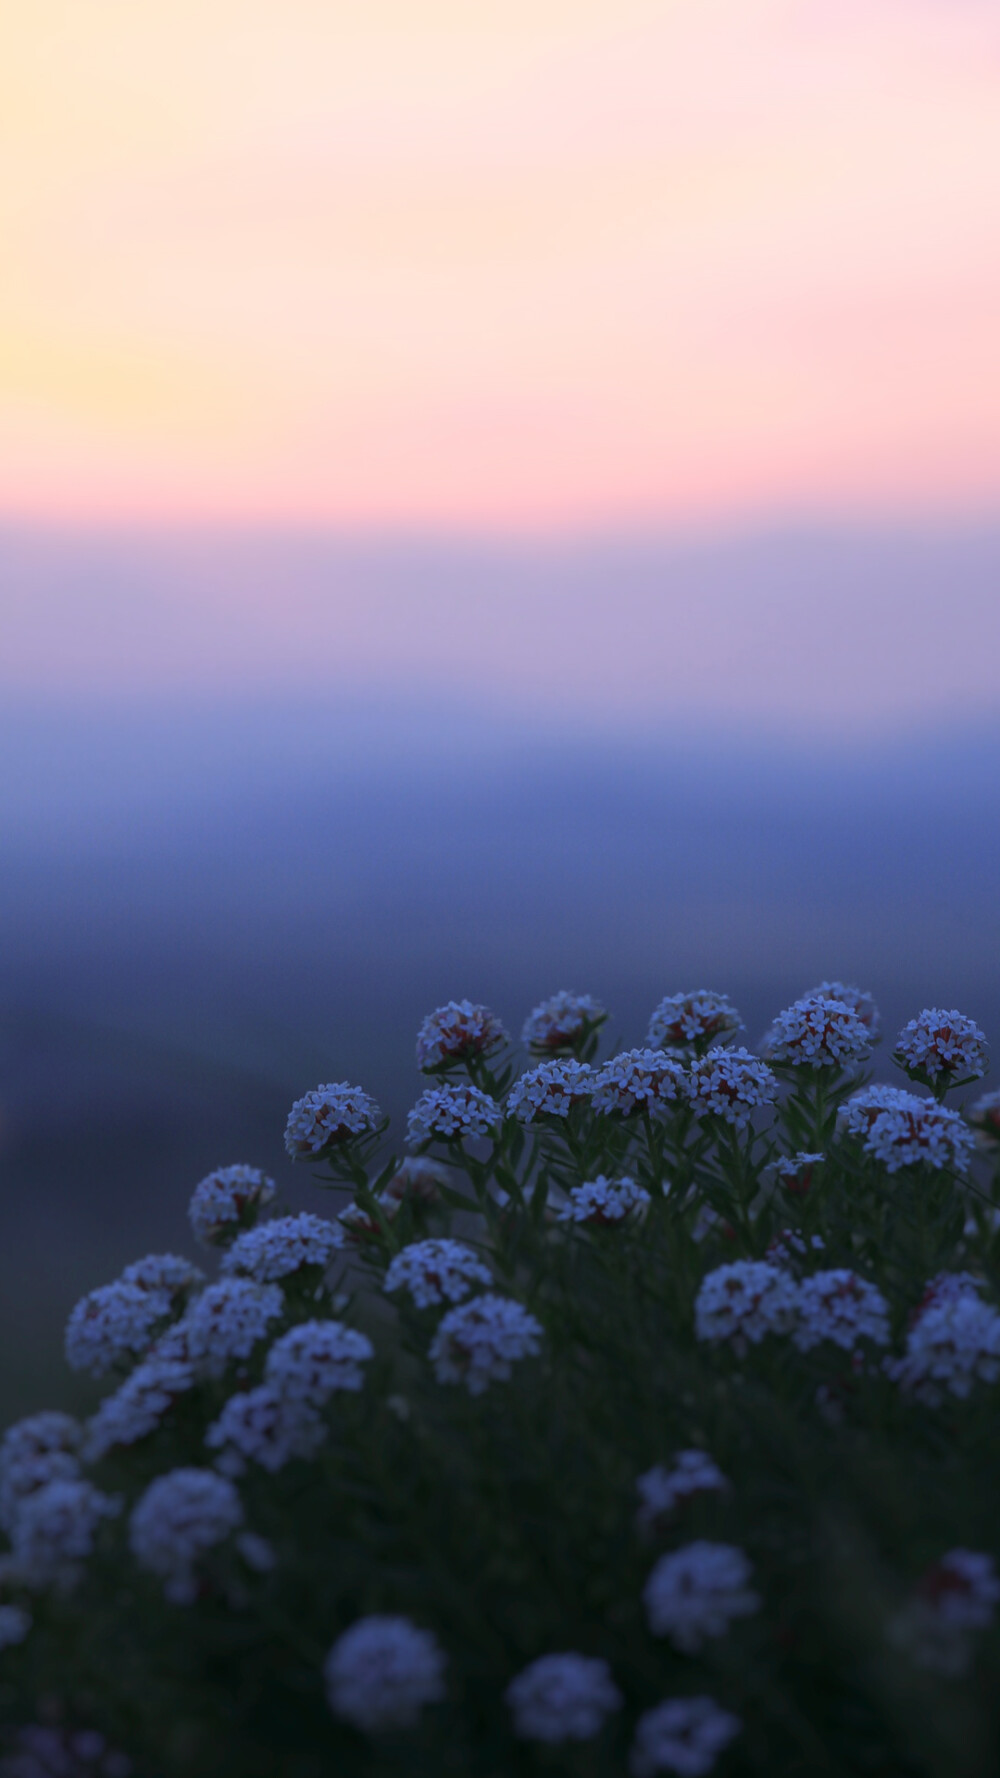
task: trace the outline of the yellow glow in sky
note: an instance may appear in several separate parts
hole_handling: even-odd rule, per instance
[[[961,511],[995,505],[1000,495],[1000,10],[988,0],[367,0],[0,0],[0,516],[147,517],[518,527],[615,524],[780,511]]]

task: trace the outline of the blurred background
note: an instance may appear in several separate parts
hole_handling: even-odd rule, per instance
[[[1000,15],[990,0],[478,0],[371,0],[361,9],[326,0],[40,0],[17,10],[0,2],[0,1317],[2,1414],[76,1398],[60,1362],[62,1321],[77,1296],[150,1247],[190,1250],[185,1202],[203,1172],[240,1159],[268,1166],[296,1205],[316,1201],[281,1149],[288,1103],[319,1080],[358,1080],[399,1120],[419,1089],[412,1044],[422,1014],[452,996],[489,1001],[516,1035],[531,1005],[562,986],[600,995],[630,1045],[663,994],[704,985],[731,993],[755,1042],[774,1010],[825,976],[855,981],[877,995],[890,1033],[924,1004],[962,1007],[1000,1043],[997,769],[1000,744]]]

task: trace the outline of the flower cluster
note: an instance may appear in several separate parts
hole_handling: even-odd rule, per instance
[[[541,1063],[521,1076],[513,1085],[508,1096],[506,1111],[524,1124],[547,1118],[566,1119],[574,1106],[588,1102],[593,1089],[594,1075],[591,1067],[570,1057]]]
[[[11,1528],[12,1568],[22,1584],[32,1589],[55,1588],[63,1592],[77,1584],[103,1519],[115,1517],[120,1510],[120,1500],[105,1494],[84,1479],[57,1478],[45,1483],[21,1500]]]
[[[777,1183],[792,1196],[805,1197],[812,1186],[815,1169],[823,1163],[825,1156],[821,1153],[800,1151],[790,1156],[778,1157],[771,1165],[771,1170]]]
[[[515,1300],[488,1293],[452,1310],[442,1319],[428,1353],[440,1383],[463,1383],[471,1395],[482,1394],[491,1382],[509,1380],[513,1362],[539,1354],[543,1330],[538,1321]]]
[[[551,1054],[578,1046],[607,1019],[606,1009],[591,995],[582,996],[563,990],[535,1006],[523,1025],[521,1040],[534,1054]]]
[[[846,1268],[816,1272],[798,1285],[795,1326],[792,1335],[795,1346],[806,1352],[824,1341],[829,1341],[847,1351],[853,1351],[862,1337],[883,1346],[889,1343],[888,1305],[877,1288]]]
[[[669,1637],[674,1647],[683,1653],[697,1653],[708,1639],[725,1635],[732,1620],[755,1613],[762,1601],[749,1585],[752,1573],[751,1564],[743,1551],[731,1545],[698,1540],[659,1558],[642,1593],[652,1634]]]
[[[189,1207],[189,1217],[195,1238],[204,1246],[218,1245],[230,1239],[263,1208],[274,1199],[276,1192],[275,1182],[259,1170],[244,1163],[215,1169],[198,1183],[192,1195]]]
[[[550,1744],[590,1740],[600,1733],[609,1714],[621,1707],[623,1700],[605,1660],[574,1653],[556,1653],[539,1657],[508,1685],[505,1698],[512,1715],[514,1731],[519,1738]]]
[[[854,1011],[841,1001],[824,995],[802,997],[777,1016],[763,1040],[762,1051],[770,1060],[795,1066],[845,1068],[865,1059],[870,1052],[870,1035],[868,1029]]]
[[[335,1320],[325,1321],[312,1320],[293,1327],[276,1341],[268,1353],[265,1371],[266,1380],[287,1399],[301,1400],[319,1408],[337,1391],[357,1392],[363,1387],[364,1377],[360,1367],[374,1358],[374,1347],[367,1336]]]
[[[190,1359],[153,1354],[134,1369],[117,1390],[105,1397],[84,1430],[83,1455],[88,1463],[96,1462],[114,1447],[133,1445],[157,1429],[179,1398],[195,1386],[196,1372]]]
[[[718,1757],[742,1729],[740,1718],[722,1708],[708,1696],[670,1699],[644,1713],[639,1720],[630,1758],[631,1778],[654,1778],[661,1773],[676,1774],[678,1778],[704,1778],[714,1767]]]
[[[737,1352],[745,1351],[747,1343],[758,1344],[767,1334],[790,1332],[796,1317],[798,1301],[798,1284],[784,1269],[764,1261],[736,1261],[709,1272],[702,1281],[695,1303],[695,1328],[697,1339],[714,1343],[730,1340]]]
[[[500,1107],[489,1095],[469,1083],[442,1085],[425,1091],[408,1114],[407,1127],[407,1140],[412,1148],[434,1139],[457,1141],[491,1135],[495,1132],[501,1117]]]
[[[121,1279],[90,1292],[76,1304],[68,1320],[65,1337],[65,1355],[70,1367],[100,1377],[118,1364],[132,1360],[150,1345],[155,1327],[169,1317],[172,1307],[172,1293],[165,1289],[148,1289],[139,1284]]]
[[[901,1090],[885,1087],[868,1087],[848,1100],[837,1112],[838,1127],[848,1135],[861,1138],[864,1151],[883,1164],[890,1175],[907,1166],[926,1164],[937,1170],[948,1168],[966,1171],[974,1138],[958,1114],[943,1106]]]
[[[198,1564],[208,1552],[242,1526],[244,1516],[240,1499],[230,1479],[208,1470],[180,1467],[154,1479],[133,1508],[129,1523],[129,1541],[137,1563],[162,1579],[166,1598],[173,1603],[191,1603],[198,1594]]]
[[[241,1475],[248,1460],[273,1473],[283,1468],[294,1458],[312,1458],[324,1442],[326,1429],[308,1401],[286,1394],[274,1383],[265,1383],[231,1396],[205,1435],[206,1447],[221,1452],[215,1466],[228,1475]]]
[[[651,1202],[650,1194],[633,1179],[625,1176],[613,1181],[600,1174],[596,1179],[570,1189],[568,1202],[559,1213],[558,1220],[564,1222],[600,1225],[617,1225],[629,1220],[639,1220],[646,1214]]]
[[[434,1011],[425,1018],[418,1034],[416,1048],[417,1067],[424,1073],[459,1063],[489,1057],[509,1041],[507,1033],[501,1022],[489,1008],[465,1000],[452,1001]]]
[[[270,1323],[282,1316],[286,1307],[280,1287],[274,1284],[261,1284],[249,1279],[227,1277],[208,1287],[194,1302],[185,1319],[183,1332],[186,1349],[191,1361],[211,1376],[221,1376],[232,1360],[248,1358],[257,1342],[270,1332]]]
[[[806,998],[823,997],[835,1000],[848,1007],[860,1020],[868,1032],[870,1043],[879,1042],[880,1016],[878,1006],[870,993],[854,985],[836,981],[824,981],[808,991]]]
[[[429,1239],[410,1244],[393,1258],[385,1275],[384,1290],[389,1293],[405,1288],[417,1308],[433,1307],[446,1302],[459,1303],[479,1285],[493,1283],[490,1271],[467,1245],[451,1239]]]
[[[360,1088],[344,1082],[319,1085],[293,1104],[286,1124],[285,1147],[292,1159],[320,1157],[328,1151],[376,1131],[383,1118],[377,1102]]]
[[[337,1640],[326,1659],[323,1672],[331,1711],[371,1736],[415,1726],[425,1706],[441,1701],[445,1695],[446,1660],[434,1636],[401,1616],[372,1615],[357,1621]]]
[[[656,1529],[673,1514],[680,1504],[702,1493],[725,1492],[730,1485],[712,1459],[703,1450],[693,1449],[679,1452],[670,1468],[660,1463],[637,1478],[636,1487],[640,1501],[636,1523],[640,1531],[648,1533]]]
[[[982,1300],[971,1283],[951,1288],[937,1280],[915,1317],[908,1332],[903,1357],[885,1360],[886,1371],[901,1387],[931,1405],[938,1405],[946,1392],[962,1399],[969,1395],[976,1380],[993,1383],[1000,1377],[1000,1313]]]
[[[65,1413],[50,1410],[41,1412],[21,1420],[9,1428],[0,1443],[0,1526],[9,1533],[12,1529],[18,1510],[25,1498],[50,1481],[75,1479],[80,1473],[79,1451],[81,1442],[81,1428],[77,1420]]]
[[[770,1069],[743,1047],[728,1051],[717,1046],[692,1062],[688,1077],[687,1089],[691,1105],[699,1116],[719,1117],[739,1132],[746,1129],[755,1110],[774,1102],[778,1092],[778,1081]]]
[[[623,1052],[607,1061],[593,1076],[592,1103],[595,1111],[602,1114],[617,1114],[624,1117],[657,1112],[682,1100],[686,1080],[685,1069],[679,1061],[662,1050],[647,1048]]]
[[[306,1268],[319,1268],[325,1271],[337,1250],[343,1246],[344,1232],[337,1223],[324,1220],[309,1212],[264,1223],[241,1234],[224,1255],[221,1270],[226,1275],[246,1276],[262,1283],[292,1276]]]
[[[912,1077],[932,1085],[970,1081],[982,1077],[988,1070],[988,1052],[984,1033],[975,1021],[956,1010],[935,1009],[926,1009],[904,1026],[897,1039],[892,1058]]]
[[[652,1014],[646,1042],[652,1049],[665,1049],[695,1047],[721,1043],[728,1036],[743,1028],[743,1022],[738,1012],[726,996],[709,990],[701,989],[665,997]]]
[[[972,1640],[974,1633],[992,1627],[1000,1597],[1000,1584],[991,1555],[957,1548],[944,1555],[923,1575],[911,1599],[891,1618],[887,1627],[889,1639],[917,1665],[949,1677],[957,1677],[966,1671],[973,1653]]]

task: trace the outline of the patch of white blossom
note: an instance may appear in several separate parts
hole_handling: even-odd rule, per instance
[[[730,1341],[738,1353],[745,1353],[747,1342],[758,1344],[766,1335],[788,1333],[794,1324],[798,1305],[798,1286],[796,1280],[782,1268],[764,1261],[739,1260],[719,1267],[706,1275],[699,1289],[695,1304],[695,1330],[697,1339],[717,1343]]]
[[[716,1047],[692,1062],[688,1076],[688,1094],[692,1107],[698,1115],[719,1117],[739,1131],[746,1128],[754,1111],[773,1102],[778,1094],[778,1081],[767,1065],[743,1047],[731,1050]]]
[[[661,1773],[675,1774],[677,1778],[703,1778],[714,1769],[719,1757],[742,1728],[741,1720],[705,1695],[667,1700],[642,1714],[639,1719],[630,1755],[629,1768],[632,1778],[654,1778]]]
[[[771,1163],[769,1170],[777,1183],[792,1196],[806,1196],[811,1187],[815,1169],[824,1162],[825,1156],[821,1153],[801,1151],[789,1156],[781,1156]]]
[[[710,990],[701,989],[666,997],[660,1002],[651,1017],[646,1043],[653,1049],[666,1050],[704,1043],[713,1040],[720,1042],[728,1035],[744,1028],[740,1014],[726,996]]]
[[[889,1341],[888,1305],[876,1287],[848,1269],[834,1269],[815,1273],[801,1282],[798,1289],[796,1321],[792,1334],[793,1341],[800,1350],[807,1351],[824,1341],[829,1341],[848,1351],[854,1350],[859,1340],[866,1339],[878,1345],[887,1345]]]
[[[407,1127],[407,1142],[414,1147],[433,1139],[460,1140],[487,1136],[495,1132],[501,1117],[501,1109],[494,1099],[469,1082],[443,1084],[425,1091],[408,1114]]]
[[[71,1368],[97,1376],[104,1375],[116,1365],[133,1359],[150,1345],[154,1328],[172,1313],[172,1295],[168,1289],[148,1289],[136,1283],[119,1280],[91,1291],[76,1304],[69,1317],[65,1337],[65,1356]]]
[[[865,1152],[873,1156],[891,1174],[911,1165],[927,1164],[936,1169],[967,1170],[974,1139],[958,1113],[935,1102],[894,1088],[868,1087],[848,1100],[837,1112],[838,1127],[847,1134],[860,1138]]]
[[[424,1708],[445,1698],[446,1659],[433,1634],[401,1616],[371,1615],[357,1621],[339,1637],[327,1656],[323,1669],[327,1697],[332,1712],[369,1735],[415,1727]]]
[[[183,1257],[169,1254],[150,1254],[141,1259],[126,1266],[120,1277],[124,1283],[136,1285],[145,1290],[156,1293],[165,1292],[170,1296],[186,1294],[205,1281],[201,1270]]]
[[[590,1101],[596,1076],[591,1067],[573,1058],[562,1058],[543,1062],[526,1072],[514,1082],[507,1099],[506,1113],[527,1124],[543,1118],[565,1119],[573,1107]]]
[[[488,1007],[464,1000],[450,1002],[427,1015],[419,1030],[416,1047],[417,1066],[422,1071],[429,1071],[447,1064],[491,1056],[509,1041],[504,1025]]]
[[[344,1245],[344,1230],[338,1223],[305,1212],[263,1223],[239,1235],[223,1257],[220,1269],[223,1275],[250,1277],[260,1284],[291,1276],[303,1269],[317,1267],[325,1271],[337,1250]]]
[[[812,995],[801,998],[776,1016],[762,1043],[762,1053],[772,1061],[799,1066],[844,1068],[865,1059],[870,1054],[870,1033],[856,1013],[842,1001],[823,995]]]
[[[199,1182],[191,1197],[188,1214],[195,1237],[202,1245],[212,1246],[231,1238],[244,1218],[271,1203],[276,1195],[275,1182],[260,1170],[245,1164],[237,1164],[216,1169]]]
[[[198,1595],[198,1566],[204,1555],[243,1526],[243,1508],[233,1483],[213,1470],[180,1467],[154,1479],[133,1508],[129,1524],[129,1545],[138,1564],[162,1579],[165,1596],[171,1603],[188,1604]]]
[[[558,1221],[584,1224],[607,1225],[620,1224],[627,1220],[639,1221],[647,1214],[651,1201],[650,1194],[633,1179],[627,1176],[612,1180],[600,1174],[596,1179],[571,1188],[568,1194],[568,1201],[558,1214]]]
[[[1000,1598],[1000,1584],[991,1555],[959,1548],[946,1553],[923,1576],[912,1598],[891,1618],[887,1626],[888,1638],[917,1665],[948,1677],[959,1677],[967,1670],[973,1656],[973,1633],[991,1628]]]
[[[277,1284],[261,1284],[247,1278],[224,1278],[205,1289],[188,1310],[184,1325],[187,1347],[192,1361],[209,1376],[221,1376],[231,1361],[248,1358],[257,1342],[269,1334],[271,1323],[283,1316],[285,1309],[283,1293]]]
[[[548,1654],[535,1660],[511,1681],[504,1697],[512,1715],[514,1734],[520,1738],[552,1745],[590,1740],[600,1733],[609,1714],[621,1707],[623,1700],[606,1660],[571,1652]]]
[[[623,1052],[611,1058],[598,1069],[593,1077],[592,1102],[594,1110],[602,1114],[618,1114],[624,1117],[660,1111],[681,1101],[684,1096],[686,1076],[684,1065],[676,1058],[659,1049],[643,1048]]]
[[[450,1311],[439,1324],[429,1351],[438,1381],[445,1384],[463,1384],[471,1395],[482,1394],[491,1382],[509,1380],[513,1363],[539,1353],[543,1331],[539,1322],[519,1302],[488,1293]]]
[[[286,1395],[278,1385],[270,1382],[234,1395],[225,1404],[218,1418],[206,1431],[205,1442],[209,1449],[236,1454],[240,1461],[231,1468],[239,1471],[245,1461],[252,1461],[274,1474],[294,1458],[308,1459],[314,1456],[326,1437],[326,1430],[308,1399]]]
[[[374,1357],[374,1348],[366,1335],[335,1320],[312,1320],[295,1326],[277,1340],[268,1353],[265,1369],[265,1380],[287,1400],[303,1401],[319,1408],[338,1391],[358,1392],[365,1382],[362,1367]]]
[[[445,1302],[459,1303],[481,1285],[492,1283],[492,1274],[470,1247],[451,1238],[423,1240],[410,1244],[393,1257],[385,1276],[384,1290],[389,1293],[406,1290],[417,1308],[428,1308]]]
[[[376,1101],[361,1088],[346,1082],[320,1084],[294,1103],[288,1117],[285,1133],[285,1149],[293,1159],[318,1157],[331,1147],[342,1145],[374,1131],[382,1121],[382,1113]]]
[[[675,1511],[679,1505],[699,1494],[728,1491],[729,1483],[710,1456],[699,1448],[679,1452],[670,1467],[659,1463],[637,1478],[636,1487],[640,1502],[636,1520],[638,1530],[647,1534],[661,1526]]]
[[[520,1040],[534,1053],[550,1053],[573,1046],[606,1020],[607,1012],[603,1005],[591,995],[577,995],[563,989],[535,1006],[524,1023]]]
[[[82,1432],[79,1422],[70,1415],[49,1409],[24,1418],[7,1429],[0,1444],[0,1526],[9,1533],[19,1508],[25,1498],[50,1481],[75,1479],[80,1473],[79,1454]]]
[[[61,1591],[71,1589],[78,1581],[87,1558],[92,1554],[96,1533],[103,1520],[116,1516],[122,1506],[119,1499],[103,1493],[86,1480],[55,1478],[22,1499],[11,1527],[12,1568],[18,1579],[32,1590],[51,1586]]]
[[[988,1051],[984,1032],[975,1021],[958,1011],[934,1008],[924,1010],[904,1026],[897,1039],[893,1057],[905,1071],[936,1083],[951,1079],[965,1081],[981,1078],[988,1071]]]
[[[668,1637],[676,1649],[685,1653],[698,1653],[706,1641],[724,1635],[733,1620],[757,1612],[762,1601],[750,1585],[752,1566],[744,1552],[733,1545],[697,1540],[659,1558],[642,1592],[651,1633]]]
[[[194,1386],[196,1375],[193,1365],[185,1360],[154,1355],[139,1364],[116,1390],[102,1401],[84,1429],[83,1456],[88,1463],[96,1462],[114,1447],[134,1444],[156,1430],[177,1400]]]
[[[961,1289],[950,1288],[938,1279],[915,1317],[908,1332],[903,1357],[884,1360],[885,1370],[902,1388],[931,1405],[939,1405],[947,1393],[965,1399],[977,1381],[993,1383],[1000,1377],[1000,1313],[983,1301],[972,1283]]]
[[[765,1251],[765,1259],[769,1262],[792,1270],[813,1251],[821,1251],[826,1246],[822,1236],[815,1234],[807,1238],[801,1231],[786,1227],[779,1230],[769,1242]]]
[[[847,1006],[865,1025],[871,1042],[878,1041],[881,1020],[878,1007],[872,995],[854,985],[836,981],[825,981],[807,991],[806,998],[820,996],[836,1000]]]

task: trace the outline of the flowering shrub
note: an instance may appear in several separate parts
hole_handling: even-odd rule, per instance
[[[908,1086],[865,1080],[879,1013],[863,990],[829,981],[777,1015],[759,1055],[733,1044],[740,1017],[722,994],[668,994],[654,1012],[646,1047],[599,1055],[607,1014],[593,997],[558,993],[526,1019],[520,1071],[497,1016],[471,1001],[450,1002],[423,1022],[417,1049],[425,1079],[399,1151],[373,1097],[347,1082],[315,1088],[291,1108],[286,1146],[334,1196],[330,1213],[285,1214],[274,1181],[250,1165],[222,1166],[194,1187],[189,1222],[215,1278],[174,1253],[146,1255],[71,1310],[65,1342],[69,1364],[96,1382],[88,1419],[43,1410],[7,1429],[0,1453],[0,1777],[94,1771],[112,1778],[438,1778],[625,1778],[792,1778],[869,1773],[875,1778],[992,1778],[1000,1744],[1000,1530],[1000,1097],[982,1094],[964,1109],[943,1101],[986,1071],[985,1039],[962,1013],[925,1011],[902,1031],[893,1056]]]

